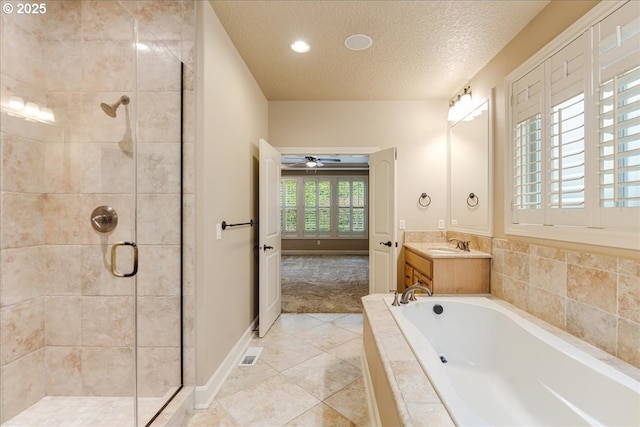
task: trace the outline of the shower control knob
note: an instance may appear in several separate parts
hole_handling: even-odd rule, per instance
[[[101,233],[108,233],[112,231],[116,226],[118,221],[118,217],[116,212],[114,208],[110,206],[100,206],[95,208],[91,214],[91,224],[95,230]]]

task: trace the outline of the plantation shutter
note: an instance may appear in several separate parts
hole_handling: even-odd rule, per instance
[[[600,221],[602,227],[618,227],[622,224],[638,228],[640,222],[640,2],[631,1],[603,20],[596,27],[596,42],[594,48],[594,55],[597,79],[599,140],[598,144]]]
[[[541,64],[513,84],[512,113],[514,124],[513,148],[512,152],[513,158],[513,212],[512,219],[514,223],[523,223],[542,224],[544,219],[543,214],[543,198],[542,180],[544,173],[542,136],[543,132],[543,108],[544,64]]]
[[[586,225],[585,196],[586,165],[585,160],[586,137],[585,120],[585,85],[588,75],[588,63],[587,59],[588,45],[588,34],[585,33],[555,54],[547,62],[546,74],[549,100],[549,133],[548,137],[549,145],[547,149],[548,181],[546,199],[550,209],[547,214],[546,223],[554,225]]]

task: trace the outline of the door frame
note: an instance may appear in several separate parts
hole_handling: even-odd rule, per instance
[[[294,155],[294,156],[307,155],[328,155],[328,153],[336,155],[369,155],[376,152],[384,150],[391,147],[384,148],[376,147],[325,147],[315,146],[313,147],[274,147],[281,152],[281,156]],[[395,255],[397,258],[399,248],[395,248]],[[371,193],[369,190],[368,195],[368,201],[370,201]],[[370,257],[372,254],[370,248],[367,253]],[[397,208],[397,201],[396,203],[396,210]],[[397,227],[397,224],[393,225]]]

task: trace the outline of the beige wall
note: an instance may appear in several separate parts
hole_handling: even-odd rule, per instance
[[[398,219],[405,219],[407,230],[437,230],[438,219],[445,219],[446,209],[446,175],[447,101],[271,101],[269,105],[269,133],[270,143],[286,153],[286,147],[328,147],[327,154],[331,153],[330,147],[375,147],[381,149],[389,148],[394,146],[398,148],[398,170],[397,177],[398,199]],[[416,204],[421,192],[426,192],[433,198],[429,208],[421,208]]]
[[[259,138],[267,136],[267,101],[228,37],[208,2],[198,2],[198,57],[197,86],[198,124],[196,148],[196,336],[196,385],[205,384],[256,317],[257,291],[256,287],[257,261],[253,249],[255,228],[243,227],[225,230],[221,240],[216,240],[215,224],[223,222],[245,222],[257,215],[256,197],[257,193],[257,145]]]

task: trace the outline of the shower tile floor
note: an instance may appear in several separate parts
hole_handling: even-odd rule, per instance
[[[255,366],[236,367],[223,385],[208,409],[196,410],[187,423],[188,427],[237,426],[369,426],[370,422],[362,374],[360,357],[362,345],[362,314],[282,314],[265,337],[252,339],[251,346],[264,348]]]
[[[47,396],[16,416],[2,424],[2,427],[114,427],[133,426],[133,408],[132,397],[110,397],[58,396]],[[140,402],[139,411],[140,418],[145,420],[144,424],[151,418],[166,399],[148,398],[141,398]]]

